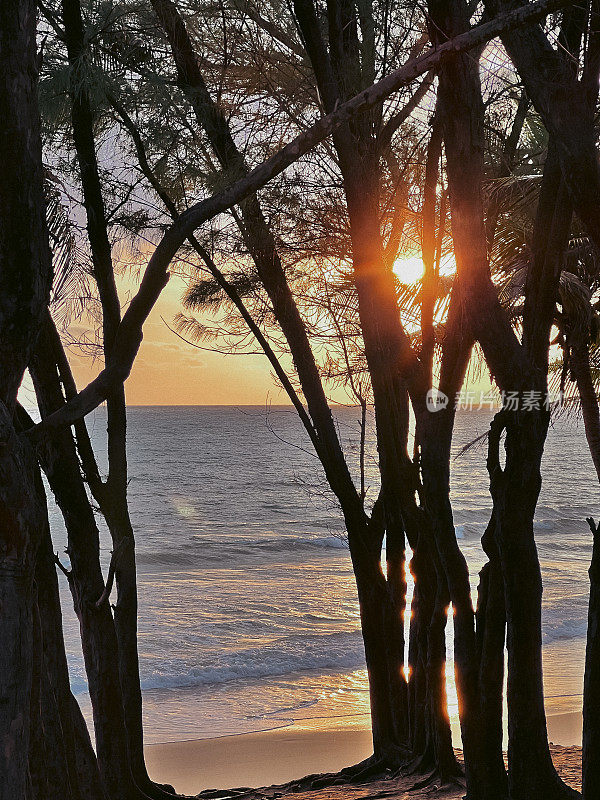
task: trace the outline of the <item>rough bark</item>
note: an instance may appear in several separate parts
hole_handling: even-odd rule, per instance
[[[495,528],[505,589],[509,658],[509,790],[514,798],[565,797],[572,793],[558,778],[549,755],[544,711],[541,665],[541,580],[533,533],[533,517],[541,480],[539,469],[547,427],[548,413],[542,410],[502,415],[507,433],[507,459],[505,471],[500,470],[498,457],[493,463],[492,494],[494,500]],[[476,65],[460,56],[446,63],[440,78],[440,95],[445,97],[445,135],[452,217],[452,226],[459,277],[472,303],[473,332],[481,342],[488,363],[503,390],[543,389],[547,364],[547,339],[552,319],[558,275],[556,266],[560,251],[532,266],[538,277],[531,291],[528,329],[524,333],[525,348],[518,343],[490,285],[481,201],[483,109]],[[454,3],[438,20],[441,29],[451,34],[466,21],[464,4]],[[489,785],[485,789],[492,797],[499,788]],[[550,231],[558,235],[559,229],[551,226]]]
[[[11,410],[14,406],[17,391],[34,345],[44,306],[47,301],[51,276],[51,262],[45,220],[45,208],[37,100],[36,5],[28,0],[6,0],[0,10],[0,108],[4,122],[0,130],[0,159],[3,166],[3,175],[0,184],[0,324],[2,328],[0,339],[0,398]]]
[[[45,508],[34,491],[37,464],[30,448],[18,438],[12,420],[18,389],[38,334],[40,321],[47,303],[51,273],[51,263],[46,229],[37,94],[36,5],[29,0],[8,0],[0,5],[0,111],[3,121],[0,131],[0,162],[3,166],[0,194],[0,606],[0,765],[0,799],[5,800],[24,800],[29,789],[28,758],[30,743],[30,697],[33,671],[34,603],[33,581],[37,549],[45,522]]]
[[[480,729],[482,758],[487,772],[487,782],[498,787],[498,793],[503,797],[508,795],[508,780],[503,757],[503,730],[504,656],[506,621],[503,582],[498,550],[495,541],[495,519],[493,514],[482,540],[482,545],[489,560],[480,573],[476,619],[477,644],[478,648]]]
[[[454,654],[456,682],[460,705],[460,718],[468,793],[475,796],[480,780],[478,773],[482,767],[478,752],[479,742],[479,713],[477,691],[477,668],[474,615],[471,598],[468,565],[459,547],[455,532],[450,496],[450,455],[455,416],[455,398],[463,383],[472,347],[473,340],[463,301],[462,284],[457,278],[454,284],[443,343],[440,377],[440,389],[450,400],[447,407],[434,413],[426,411],[417,418],[417,433],[421,448],[421,465],[425,506],[432,526],[433,544],[441,570],[444,574],[453,608]]]
[[[495,534],[500,556],[504,583],[507,625],[508,669],[507,697],[509,705],[509,788],[511,798],[522,800],[537,798],[562,798],[579,796],[558,778],[549,752],[543,694],[541,642],[541,576],[533,532],[533,516],[541,485],[540,464],[550,416],[548,411],[503,411],[495,417],[490,433],[488,463],[496,526]],[[505,430],[506,465],[502,470],[499,459],[500,437]]]
[[[435,756],[429,745],[430,740],[428,720],[423,712],[427,707],[427,657],[428,649],[427,634],[433,611],[433,603],[434,593],[433,582],[436,576],[431,571],[431,560],[427,554],[427,548],[423,537],[422,542],[413,545],[413,556],[410,563],[410,569],[414,582],[414,589],[411,604],[411,613],[408,660],[409,728],[409,740],[412,753],[426,769],[435,769]]]
[[[543,691],[541,653],[541,578],[533,531],[533,519],[541,482],[540,466],[549,419],[549,411],[541,409],[506,413],[498,424],[506,429],[506,464],[501,478],[495,453],[490,460],[491,489],[494,500],[495,534],[504,578],[509,660],[508,688],[509,714],[509,787],[512,797],[563,797],[576,794],[558,779],[548,750]],[[533,255],[526,279],[523,321],[523,349],[532,368],[526,384],[542,396],[547,392],[547,379],[550,331],[554,321],[559,280],[572,217],[572,206],[560,168],[560,150],[551,134],[534,228]],[[585,15],[581,8],[565,11],[560,42],[577,57]],[[495,429],[489,447],[499,447]]]
[[[432,537],[423,532],[417,543],[412,542],[413,552],[410,568],[415,582],[411,608],[408,691],[409,695],[409,738],[412,757],[411,770],[426,775],[424,783],[450,784],[463,774],[453,752],[444,676],[446,656],[446,629],[449,598],[444,575],[431,548]]]
[[[397,715],[404,714],[404,708],[397,695],[401,688],[406,686],[401,671],[398,634],[399,630],[398,618],[381,565],[380,551],[376,546],[368,557],[363,550],[355,545],[350,549],[358,593],[362,630],[369,680],[372,730],[375,760],[389,765],[398,765],[405,760],[408,751],[402,749],[405,740],[398,733],[404,734],[404,718]],[[360,535],[367,540],[372,538],[366,526],[362,531],[349,532],[349,536]]]

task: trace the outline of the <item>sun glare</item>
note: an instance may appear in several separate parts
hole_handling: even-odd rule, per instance
[[[424,269],[422,259],[416,256],[407,256],[398,258],[394,264],[393,270],[396,275],[403,283],[410,284],[417,282],[423,275]]]

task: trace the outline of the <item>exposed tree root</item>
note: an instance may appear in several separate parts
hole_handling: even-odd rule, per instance
[[[444,789],[458,788],[465,789],[465,782],[460,776],[454,776],[442,775],[438,770],[434,770],[413,784],[407,791],[415,791],[429,788],[432,793],[436,791]]]
[[[342,769],[339,774],[344,777],[347,781],[360,782],[377,777],[381,777],[390,773],[390,763],[387,757],[381,758],[377,758],[373,755],[363,761],[351,766]]]

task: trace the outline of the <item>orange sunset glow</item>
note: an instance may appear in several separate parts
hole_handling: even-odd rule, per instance
[[[22,0],[0,0],[0,800],[600,800],[600,0]]]

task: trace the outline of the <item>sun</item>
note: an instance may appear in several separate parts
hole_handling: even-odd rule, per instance
[[[408,284],[413,284],[422,278],[424,270],[423,262],[421,258],[416,256],[402,256],[395,261],[393,268],[394,272],[401,282]]]

